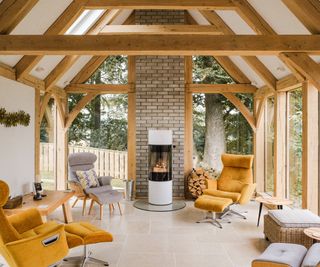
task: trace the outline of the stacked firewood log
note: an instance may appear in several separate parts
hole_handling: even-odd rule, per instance
[[[206,171],[202,168],[196,168],[198,169],[193,169],[191,173],[189,174],[188,179],[188,188],[192,196],[195,198],[200,197],[198,196],[202,195],[203,191],[206,187],[206,179],[213,179],[208,171]]]

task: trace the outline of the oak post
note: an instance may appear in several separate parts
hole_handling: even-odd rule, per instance
[[[303,121],[302,142],[302,208],[308,209],[318,215],[319,204],[318,206],[318,192],[319,194],[318,181],[318,135],[318,90],[309,82],[304,82],[302,87],[303,97],[303,108],[302,117]]]

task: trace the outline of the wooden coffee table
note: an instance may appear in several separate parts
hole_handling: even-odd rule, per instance
[[[283,205],[291,205],[293,202],[291,200],[282,198],[274,197],[257,197],[255,200],[260,203],[259,210],[257,225],[258,228],[260,219],[261,215],[262,209],[263,204],[268,205],[272,205],[277,206],[278,209],[282,209],[283,207]]]
[[[64,218],[65,223],[69,223],[73,221],[71,210],[69,203],[69,199],[74,195],[74,192],[56,191],[45,191],[42,193],[48,195],[37,201],[33,200],[33,193],[23,196],[23,202],[22,206],[14,209],[5,209],[5,214],[8,215],[16,214],[27,209],[32,208],[37,208],[40,212],[41,216],[45,218],[60,206],[62,206],[63,210]]]
[[[310,227],[312,228],[307,228],[304,230],[304,234],[313,239],[313,242],[316,243],[318,241],[320,241],[320,228],[318,227]]]

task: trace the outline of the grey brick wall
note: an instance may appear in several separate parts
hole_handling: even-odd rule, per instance
[[[137,164],[136,197],[146,197],[148,192],[148,169],[147,171],[148,146],[147,141],[148,129],[171,129],[173,132],[173,142],[175,146],[173,150],[173,197],[184,197],[184,94],[184,58],[177,56],[140,56],[136,58],[136,91],[137,99],[136,105],[137,127]],[[184,11],[156,10],[137,10],[135,14],[136,24],[184,24],[185,20]]]

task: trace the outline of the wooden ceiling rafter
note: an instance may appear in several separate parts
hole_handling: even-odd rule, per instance
[[[261,16],[248,2],[247,0],[232,0],[236,7],[236,11],[249,26],[253,29],[256,34],[261,35],[278,35],[272,28]],[[260,77],[265,83],[269,87],[276,91],[276,87],[277,79],[267,67],[256,57],[242,57],[246,62]]]
[[[320,65],[317,63],[311,58],[310,58],[308,54],[304,53],[283,53],[283,56],[287,58],[288,62],[295,68],[320,91]]]
[[[240,70],[236,64],[231,61],[229,57],[225,56],[214,56],[215,59],[220,65],[230,76],[235,82],[239,83],[250,84],[251,82],[249,78]],[[222,27],[225,25],[221,25],[222,20],[218,16],[216,13],[214,13],[207,11],[199,11],[201,12],[203,16],[208,16],[206,17],[210,24],[213,25],[218,28],[221,32],[225,34],[229,34],[233,31],[230,30],[226,24],[225,26],[227,27]],[[187,13],[187,20],[189,24],[198,24],[193,18],[188,11]]]
[[[225,56],[216,56],[215,58],[217,61],[222,67],[231,77],[235,82],[242,84],[251,84],[251,82],[249,78],[240,70],[236,64],[232,62],[230,58]]]
[[[274,76],[264,65],[258,58],[254,56],[250,57],[245,57],[245,56],[241,58],[243,58],[249,65],[268,86],[272,86],[271,87],[274,91],[275,89],[277,79]],[[208,11],[203,11],[202,13],[209,22],[219,26],[218,28],[222,31],[227,35],[236,35],[234,31],[214,12]],[[249,17],[255,17],[255,19],[252,19],[253,21],[260,20],[259,18],[256,18],[256,14],[252,12],[252,8],[248,10],[248,5],[242,3],[246,1],[235,1],[237,4],[237,10],[241,10],[241,13],[244,18],[249,21]],[[263,31],[260,29],[264,23],[260,22],[261,25],[253,29],[259,33]],[[257,62],[257,65],[250,63]],[[252,23],[250,22],[247,24],[251,25]]]
[[[71,81],[70,84],[81,84],[87,81],[101,65],[107,58],[107,56],[93,56],[86,64],[76,75]]]
[[[73,55],[71,56],[67,56],[62,59],[57,65],[49,74],[45,79],[45,90],[48,90],[56,84],[59,80],[74,64],[80,57],[81,56]],[[113,21],[115,17],[119,14],[120,10],[108,10],[110,11],[105,11],[105,13],[98,19],[96,23],[95,22],[87,32],[86,34],[90,35],[94,35],[98,34],[105,25]]]
[[[187,92],[194,93],[220,93],[218,94],[227,93],[252,93],[252,94],[256,93],[257,89],[256,87],[250,84],[186,84],[187,90]]]
[[[3,0],[0,4],[0,34],[10,34],[12,31],[22,20],[31,10],[38,2],[40,0]]]
[[[196,9],[200,10],[221,9],[233,9],[235,4],[230,0],[177,0],[152,1],[148,0],[124,0],[120,1],[116,0],[88,0],[84,6],[88,9],[112,9],[116,8],[123,9],[160,9],[181,10],[185,10]]]
[[[130,84],[69,84],[65,89],[66,93],[79,94],[93,93],[98,95],[103,94],[125,94],[134,92],[134,85]]]
[[[282,1],[291,11],[310,32],[310,33],[315,34],[319,34],[320,32],[320,1],[318,0],[305,0],[302,5],[301,0],[282,0]]]
[[[126,35],[137,34],[160,34],[158,35],[167,34],[182,34],[180,35],[191,34],[196,35],[200,34],[215,35],[219,35],[223,34],[216,26],[212,25],[107,25],[99,34],[104,35],[122,34]]]
[[[47,30],[43,35],[50,35],[61,34],[65,33],[80,15],[84,9],[83,6],[86,1],[84,0],[74,0],[64,11],[58,18]],[[20,60],[15,66],[18,81],[25,75],[29,74],[32,69],[39,63],[43,56],[39,55],[31,56],[23,56]]]
[[[234,35],[230,36],[222,35],[213,36],[203,35],[198,35],[196,39],[191,35],[184,36],[178,35],[132,35],[128,36],[120,35],[115,35],[111,36],[105,35],[94,36],[88,35],[79,36],[71,35],[5,35],[0,37],[0,54],[7,55],[20,55],[18,54],[31,55],[114,55],[125,54],[130,56],[135,55],[165,55],[169,56],[176,55],[192,55],[197,54],[217,56],[218,55],[228,56],[237,55],[244,56],[267,55],[277,55],[280,53],[291,53],[302,52],[314,55],[320,55],[320,35],[277,35],[273,36],[257,35]]]
[[[282,59],[287,65],[291,70],[299,82],[302,82],[306,79],[310,79],[310,82],[320,91],[320,81],[319,76],[317,72],[320,70],[320,66],[310,58],[307,54],[303,53],[284,53],[280,55]],[[308,30],[312,34],[320,34],[320,1],[316,0],[306,0],[301,6],[301,1],[295,0],[282,0],[283,2],[300,21]]]

